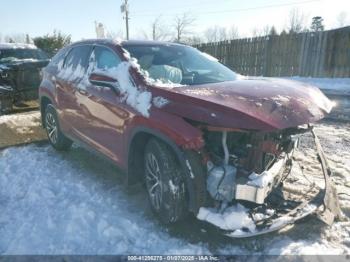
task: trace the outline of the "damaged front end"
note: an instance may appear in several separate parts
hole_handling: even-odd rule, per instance
[[[0,116],[2,113],[6,113],[12,111],[13,102],[14,98],[14,91],[12,87],[8,85],[2,85],[0,81]]]
[[[207,190],[211,200],[210,207],[201,207],[197,215],[198,219],[205,221],[223,230],[224,234],[234,238],[250,237],[282,229],[311,214],[316,214],[321,220],[330,225],[341,213],[335,188],[331,181],[331,172],[319,141],[312,127],[289,128],[273,132],[256,132],[237,129],[226,129],[207,126],[201,128],[204,134],[205,146],[203,154],[206,160],[208,173],[207,180]],[[324,184],[322,185],[313,182],[311,177],[306,177],[301,168],[297,169],[298,161],[294,159],[293,155],[298,146],[300,136],[305,133],[311,134],[315,145],[316,154],[321,167]],[[304,176],[311,183],[302,190],[293,188],[293,183],[299,180],[298,176]]]
[[[35,100],[38,98],[38,88],[40,84],[42,77],[41,69],[48,64],[49,60],[22,60],[16,59],[16,60],[7,62],[6,64],[0,64],[0,113],[8,113],[12,111],[14,104],[26,101]]]

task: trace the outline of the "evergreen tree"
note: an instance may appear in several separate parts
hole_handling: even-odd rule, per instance
[[[311,31],[316,32],[322,31],[324,30],[323,19],[321,16],[316,16],[312,18],[312,22],[310,28]]]
[[[278,34],[276,29],[273,25],[270,30],[269,35],[274,36],[278,35]]]
[[[286,30],[284,29],[283,29],[280,34],[281,35],[287,35],[288,34]]]
[[[26,34],[26,44],[30,44],[31,42],[31,40],[29,34]]]
[[[54,31],[52,35],[48,34],[44,36],[34,38],[34,44],[39,48],[43,50],[49,54],[51,56],[52,56],[59,50],[65,46],[71,43],[71,36],[69,35],[62,34],[62,33],[58,31]]]

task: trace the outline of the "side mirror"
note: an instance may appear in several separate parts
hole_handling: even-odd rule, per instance
[[[94,85],[96,86],[107,87],[111,89],[118,95],[120,95],[119,85],[117,80],[111,77],[107,76],[103,74],[97,73],[91,73],[89,76],[89,82]]]

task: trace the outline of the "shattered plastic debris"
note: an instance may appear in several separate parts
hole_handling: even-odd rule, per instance
[[[245,208],[242,204],[238,204],[227,208],[221,213],[216,210],[217,209],[211,208],[207,208],[201,207],[197,216],[198,220],[206,221],[224,230],[246,230],[250,233],[254,233],[256,229],[255,223],[250,216],[248,212],[249,209]]]
[[[253,213],[252,216],[254,221],[256,222],[264,220],[270,217],[275,214],[275,211],[272,209],[268,209],[264,212],[266,213]]]
[[[174,194],[176,194],[178,191],[178,186],[175,186],[172,180],[169,180],[169,185],[170,191]]]
[[[260,174],[256,174],[255,172],[251,173],[248,178],[251,180],[249,182],[248,180],[248,185],[252,185],[261,188],[268,186],[272,181],[273,180],[273,176],[268,171],[264,171],[264,172]]]

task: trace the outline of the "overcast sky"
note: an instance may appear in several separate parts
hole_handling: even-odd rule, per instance
[[[150,32],[150,24],[157,16],[162,15],[162,20],[170,26],[174,16],[186,12],[191,12],[196,19],[193,31],[200,33],[207,27],[216,25],[228,27],[233,24],[238,28],[240,35],[247,36],[251,34],[253,28],[261,28],[267,25],[275,25],[279,31],[285,26],[290,10],[298,7],[308,18],[307,23],[310,24],[312,16],[323,16],[326,29],[337,27],[337,18],[340,12],[348,12],[347,19],[350,25],[350,0],[251,0],[247,1],[237,0],[178,0],[174,1],[158,0],[130,0],[130,30],[131,38],[141,38],[143,31]],[[118,32],[124,32],[125,24],[120,10],[121,0],[16,0],[0,0],[0,32],[1,36],[23,33],[27,33],[32,37],[41,35],[51,32],[56,29],[72,36],[73,40],[79,40],[83,38],[95,38],[95,30],[94,21],[102,22],[109,31]]]

